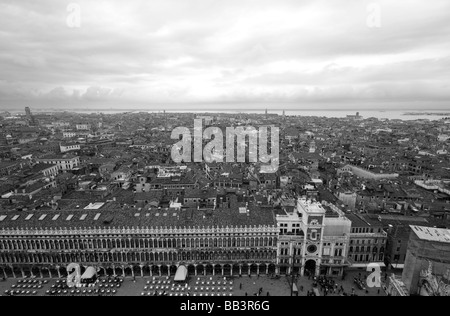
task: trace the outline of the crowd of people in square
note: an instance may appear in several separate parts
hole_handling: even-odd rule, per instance
[[[356,289],[353,286],[349,292],[346,291],[343,285],[339,285],[333,278],[325,276],[319,276],[313,278],[313,283],[311,291],[307,291],[307,296],[326,296],[330,295],[351,296],[358,296]],[[367,294],[369,294],[365,281],[365,276],[359,273],[359,277],[354,277],[354,283],[357,289],[363,291]],[[381,289],[377,289],[377,294],[380,295],[381,293]]]

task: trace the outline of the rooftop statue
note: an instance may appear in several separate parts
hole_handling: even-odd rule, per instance
[[[429,265],[428,269],[421,271],[420,276],[419,294],[422,296],[450,296],[450,269],[447,270],[444,276],[440,277],[433,274],[433,265],[431,261],[429,261]]]

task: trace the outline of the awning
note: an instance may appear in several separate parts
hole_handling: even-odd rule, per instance
[[[369,263],[364,263],[356,264],[357,263],[350,265],[350,268],[367,268],[369,265]],[[377,264],[380,268],[384,268],[386,267],[384,263],[382,262],[377,262],[372,264]]]
[[[84,273],[81,278],[82,280],[85,279],[91,279],[95,276],[96,276],[97,272],[96,274],[96,269],[92,267],[88,267]]]
[[[395,269],[403,269],[404,268],[404,264],[391,264],[391,266]]]
[[[174,281],[177,282],[182,282],[186,281],[187,275],[188,275],[188,271],[186,267],[184,266],[180,266],[177,270]]]

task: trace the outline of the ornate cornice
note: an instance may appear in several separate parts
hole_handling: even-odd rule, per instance
[[[40,228],[5,228],[0,230],[0,236],[60,236],[83,235],[169,235],[167,236],[182,235],[211,234],[217,235],[224,234],[274,234],[278,235],[278,228],[275,226],[256,226],[246,227],[200,227],[184,228],[162,227],[151,228],[147,227],[143,228],[131,227],[113,227],[103,228],[99,227],[79,228],[48,228],[44,229]]]

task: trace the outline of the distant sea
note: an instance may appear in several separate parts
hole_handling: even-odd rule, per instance
[[[440,120],[446,117],[438,114],[443,113],[448,113],[445,111],[420,111],[413,110],[409,111],[362,111],[358,113],[364,118],[390,119],[391,120],[397,119],[404,120],[417,120],[421,119],[436,120]],[[345,118],[349,115],[356,115],[357,111],[333,110],[286,110],[285,113],[288,116],[301,116],[306,117],[311,116],[316,117],[339,118]],[[252,114],[265,114],[265,110],[208,110],[210,111],[202,110],[170,110],[165,113],[207,113],[216,114],[220,113],[231,114],[247,113]],[[104,111],[77,111],[75,112],[88,114],[91,113],[119,114],[127,111],[123,111],[108,110]],[[283,110],[268,110],[268,114],[277,114],[281,116],[283,114]],[[130,111],[133,112],[163,113],[163,111],[147,111],[144,110],[140,111]],[[450,112],[449,112],[447,117],[450,117]],[[414,116],[410,114],[414,112]]]
[[[440,120],[444,118],[450,118],[450,111],[440,110],[429,110],[425,111],[411,110],[374,110],[372,111],[359,111],[359,114],[364,118],[388,119],[392,120],[396,119],[405,120],[418,120],[422,119],[435,120]],[[345,118],[349,115],[356,115],[357,111],[353,110],[286,110],[285,113],[288,116],[301,116],[306,117],[310,116],[315,117],[340,118]],[[251,109],[247,110],[240,109],[212,110],[201,109],[197,110],[175,110],[166,110],[166,113],[204,113],[217,114],[221,113],[228,114],[237,114],[241,113],[256,114],[264,114],[266,110],[255,110]],[[150,111],[143,109],[130,109],[129,111],[116,109],[103,109],[93,110],[81,109],[79,110],[75,109],[70,111],[82,114],[89,114],[100,113],[109,114],[132,113],[146,112],[149,113],[162,113],[164,110],[154,111]],[[51,113],[64,112],[51,109],[38,111],[38,110],[32,111],[35,113]],[[274,110],[268,109],[268,114],[277,114],[281,116],[283,114],[283,110]],[[22,111],[10,111],[11,114],[24,114]]]
[[[450,112],[444,111],[420,111],[413,110],[409,111],[361,111],[357,113],[364,118],[390,119],[391,120],[397,119],[404,120],[417,120],[421,119],[436,120],[440,120],[444,118],[450,118]],[[345,118],[349,115],[356,115],[357,111],[349,110],[285,110],[285,116],[321,117],[334,118]],[[165,111],[168,113],[174,112],[185,113],[213,113],[211,114],[224,113],[231,114],[236,113],[265,114],[265,110],[238,110],[224,111],[216,110],[206,111]],[[283,110],[268,110],[268,114],[274,114],[283,115]],[[158,111],[155,113],[159,113],[162,111]],[[148,113],[154,113],[153,111]]]

